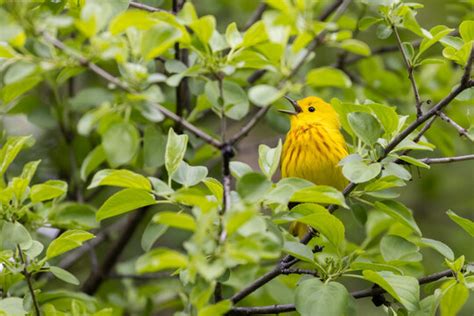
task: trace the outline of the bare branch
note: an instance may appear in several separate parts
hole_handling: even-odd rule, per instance
[[[439,111],[437,114],[442,120],[448,123],[454,127],[458,132],[460,136],[464,136],[470,140],[472,141],[472,139],[469,134],[467,130],[461,126],[449,117],[443,112]]]
[[[88,68],[95,73],[106,80],[125,91],[133,94],[137,92],[130,88],[127,84],[95,64],[91,62],[75,51],[69,48],[57,39],[46,33],[43,33],[45,40],[57,48],[75,58],[84,66]],[[205,132],[174,113],[160,104],[154,103],[153,105],[166,117],[181,125],[182,127],[213,146],[220,149],[223,145],[223,144]]]
[[[110,272],[112,271],[120,256],[124,250],[127,244],[132,237],[141,220],[146,213],[146,210],[140,209],[129,215],[128,220],[119,237],[110,247],[102,263],[96,272],[93,271],[82,287],[82,291],[90,295],[94,294]]]
[[[140,275],[134,274],[124,274],[112,273],[107,276],[107,278],[114,279],[132,279],[137,280],[148,281],[150,280],[155,281],[158,279],[171,278],[173,277],[172,272],[164,272],[160,273],[152,273]]]
[[[190,105],[190,95],[188,82],[188,78],[184,77],[179,83],[176,89],[176,115],[183,118],[183,113],[185,108],[189,111]],[[180,49],[179,43],[175,43],[174,47],[175,51],[175,59],[182,62],[184,65],[188,66],[188,49]],[[172,10],[173,14],[177,14],[182,8],[184,4],[184,0],[173,0],[172,5]],[[181,131],[181,123],[175,121],[175,127],[178,133],[182,132]]]
[[[294,304],[283,304],[281,305],[260,306],[256,307],[233,307],[229,314],[232,315],[241,315],[264,314],[275,314],[279,313],[295,311],[296,309]],[[452,270],[445,270],[418,279],[418,283],[421,285],[437,281],[445,277],[449,277],[453,276]],[[378,295],[382,294],[387,292],[378,286],[358,291],[351,292],[350,294],[356,299]]]
[[[470,154],[470,155],[457,156],[451,157],[431,158],[426,158],[420,159],[418,160],[426,164],[440,164],[447,163],[464,161],[469,160],[474,160],[474,154]]]
[[[260,20],[264,12],[267,8],[267,4],[263,2],[259,4],[259,5],[250,18],[245,25],[243,29],[243,31],[244,31],[248,30],[251,26],[259,20]]]
[[[413,66],[410,61],[404,48],[397,28],[396,26],[392,25],[392,28],[394,32],[397,42],[398,47],[400,51],[406,66],[408,74],[409,81],[410,81],[415,98],[416,104],[415,103],[416,109],[416,113],[418,119],[422,114],[422,112],[421,107],[423,102],[421,101],[418,88],[414,77],[414,70]]]
[[[168,11],[158,8],[154,7],[144,4],[137,2],[132,1],[132,2],[129,3],[129,7],[138,9],[150,12],[168,12]],[[174,12],[173,13],[174,15]]]
[[[311,270],[295,268],[296,269],[282,269],[281,272],[282,275],[299,274],[305,274],[312,275],[316,277],[318,277],[318,275],[317,271],[313,270]]]

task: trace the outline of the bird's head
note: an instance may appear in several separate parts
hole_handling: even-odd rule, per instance
[[[309,124],[320,124],[339,129],[340,125],[339,117],[337,113],[331,105],[318,97],[312,96],[296,101],[286,96],[285,97],[292,105],[295,111],[280,110],[280,112],[291,115],[291,126],[294,127]]]

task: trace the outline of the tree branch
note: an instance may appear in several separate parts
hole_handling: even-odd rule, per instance
[[[450,157],[432,158],[426,158],[420,159],[418,160],[426,164],[440,164],[447,163],[464,161],[469,160],[474,160],[474,154],[471,154],[467,155]]]
[[[275,314],[279,313],[295,311],[296,309],[294,304],[283,304],[281,305],[260,306],[256,307],[233,307],[229,313],[231,315],[241,315],[264,314]],[[356,299],[378,295],[386,293],[385,289],[378,287],[373,287],[362,290],[351,292],[350,294]],[[418,283],[421,285],[437,281],[444,277],[448,277],[453,276],[452,270],[445,270],[418,279]]]
[[[416,109],[416,113],[418,119],[422,114],[422,112],[421,107],[423,102],[421,101],[418,88],[414,77],[414,70],[413,66],[406,53],[401,40],[397,27],[395,25],[391,25],[394,32],[396,38],[397,44],[402,56],[406,66],[408,74],[409,81],[410,81],[415,98],[416,104],[415,103]]]
[[[302,66],[311,53],[317,46],[321,44],[324,37],[328,32],[324,30],[316,36],[307,46],[305,54],[292,70],[289,75],[284,78],[279,82],[278,87],[280,88],[290,79],[295,75]],[[268,105],[261,108],[252,118],[249,122],[242,127],[240,131],[236,134],[229,140],[229,144],[233,145],[238,142],[247,135],[260,120],[260,119],[264,117],[271,105]],[[332,5],[330,10],[327,11],[329,12],[322,17],[324,17],[323,21],[330,15],[334,12],[333,20],[337,20],[342,14],[352,0],[345,0],[343,1],[337,0],[337,5]],[[258,70],[251,75],[247,81],[250,84],[254,83],[257,80],[265,73],[265,70]],[[248,80],[252,77],[252,81]]]
[[[168,11],[158,8],[150,6],[145,4],[140,4],[142,3],[132,1],[132,2],[129,3],[129,7],[138,9],[150,12],[168,12]],[[174,15],[174,12],[173,13]]]
[[[94,294],[102,283],[113,269],[119,258],[140,222],[146,213],[145,209],[140,209],[129,215],[126,226],[123,229],[119,237],[114,244],[110,246],[105,258],[95,274],[93,271],[82,287],[82,291],[90,295]]]
[[[41,316],[41,312],[40,309],[33,286],[31,278],[31,274],[28,272],[27,265],[27,261],[21,248],[18,244],[17,247],[19,253],[19,257],[21,262],[24,266],[22,272],[21,272],[24,276],[26,280],[28,287],[32,300],[35,311],[36,316]]]
[[[176,115],[183,118],[183,112],[185,108],[189,111],[190,104],[189,106],[190,100],[188,80],[185,76],[179,83],[176,89]],[[188,53],[187,49],[180,49],[179,43],[175,43],[174,47],[175,51],[175,58],[177,61],[181,61],[184,65],[188,66]],[[177,14],[182,8],[184,4],[184,0],[173,0],[172,5],[172,10],[173,14]],[[175,127],[177,132],[181,133],[181,122],[175,122]]]
[[[137,92],[130,88],[127,84],[95,64],[91,62],[75,51],[66,46],[60,41],[47,33],[42,33],[45,40],[65,53],[75,58],[84,66],[88,68],[99,76],[125,91],[133,94]],[[182,127],[213,146],[220,149],[223,145],[223,144],[205,132],[174,113],[160,104],[154,102],[153,106],[157,108],[163,115],[177,123],[179,123]]]
[[[441,119],[454,127],[458,132],[460,136],[464,136],[470,140],[472,141],[472,139],[469,134],[467,130],[461,126],[449,117],[443,112],[439,111],[437,114]]]
[[[259,20],[260,20],[264,12],[267,8],[268,7],[266,3],[263,2],[259,4],[259,5],[250,18],[245,25],[243,29],[243,31],[244,31],[248,30],[251,26]]]

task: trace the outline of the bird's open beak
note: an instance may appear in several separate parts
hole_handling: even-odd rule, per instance
[[[277,110],[282,113],[291,115],[295,115],[301,112],[302,112],[302,110],[300,106],[298,105],[297,101],[294,100],[287,96],[283,96],[291,103],[292,107],[293,105],[294,111],[288,110]]]

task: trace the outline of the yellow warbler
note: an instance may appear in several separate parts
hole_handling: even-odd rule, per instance
[[[340,131],[340,123],[338,115],[331,105],[322,100],[321,98],[311,96],[300,100],[296,101],[286,97],[294,107],[294,111],[281,110],[281,112],[286,113],[291,115],[291,128],[287,134],[283,149],[281,167],[282,177],[297,177],[305,179],[319,185],[328,185],[341,190],[346,186],[347,182],[342,173],[341,168],[338,164],[342,158],[348,155],[345,141]],[[308,229],[306,225],[294,224],[289,228],[291,232],[301,237],[306,233]]]

